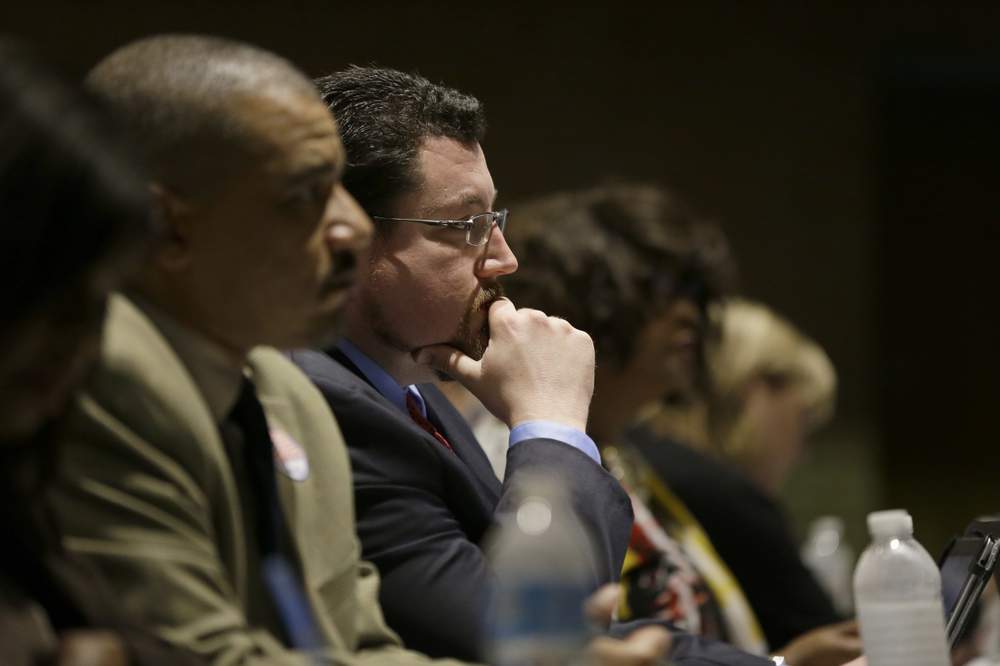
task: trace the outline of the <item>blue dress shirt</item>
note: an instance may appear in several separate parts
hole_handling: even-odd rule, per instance
[[[375,389],[405,414],[409,415],[406,405],[406,396],[407,392],[414,396],[423,416],[427,416],[426,404],[415,385],[403,387],[379,365],[346,339],[341,339],[336,345],[358,368]],[[544,420],[533,420],[520,423],[511,430],[509,438],[509,448],[526,439],[544,438],[562,442],[579,450],[600,465],[600,455],[596,444],[586,433],[575,428]]]

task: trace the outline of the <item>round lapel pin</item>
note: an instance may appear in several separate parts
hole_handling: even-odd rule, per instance
[[[295,481],[305,481],[309,475],[309,463],[303,447],[285,431],[279,428],[271,427],[269,431],[274,447],[274,454],[275,462],[284,474]]]

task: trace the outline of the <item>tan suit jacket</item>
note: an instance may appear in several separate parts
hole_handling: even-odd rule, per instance
[[[273,628],[249,626],[244,613],[249,604],[248,553],[236,483],[217,424],[190,373],[152,321],[126,297],[116,295],[110,305],[99,366],[78,400],[66,436],[64,473],[56,486],[54,502],[65,530],[67,547],[94,560],[107,576],[128,617],[156,631],[162,638],[206,656],[214,664],[309,664],[307,656],[282,646]],[[309,477],[298,482],[279,472],[279,490],[311,605],[328,646],[322,661],[343,664],[423,664],[428,658],[402,649],[395,634],[386,627],[378,603],[378,576],[373,566],[360,560],[355,528],[350,468],[341,434],[324,400],[308,380],[277,351],[261,347],[248,356],[248,367],[271,427],[281,429],[306,451]]]

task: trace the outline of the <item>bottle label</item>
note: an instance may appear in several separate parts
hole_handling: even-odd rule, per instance
[[[941,601],[910,601],[906,602],[864,602],[858,604],[862,638],[868,666],[948,666],[950,662],[946,645],[943,610]]]
[[[497,590],[491,621],[491,664],[540,664],[571,663],[572,658],[578,655],[587,638],[587,626],[585,621],[583,607],[589,592],[578,584],[547,581],[541,582],[531,581],[509,588]]]

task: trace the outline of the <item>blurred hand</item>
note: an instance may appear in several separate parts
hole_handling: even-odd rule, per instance
[[[664,628],[659,626],[647,626],[630,633],[623,641],[601,636],[592,640],[587,650],[588,663],[598,666],[652,666],[666,659],[671,643],[670,633]]]
[[[567,321],[530,309],[516,309],[511,301],[501,297],[489,309],[490,341],[481,360],[476,361],[449,345],[432,345],[413,352],[415,360],[447,374],[461,383],[473,393],[491,413],[511,427],[530,420],[546,420],[585,430],[594,384],[595,353],[592,340],[587,334],[574,328]]]
[[[857,621],[849,621],[817,628],[798,637],[777,653],[785,657],[786,661],[793,666],[841,666],[850,660],[855,659],[861,654],[862,648]]]
[[[621,586],[616,583],[609,583],[604,585],[591,595],[585,603],[585,615],[594,625],[606,628],[610,625],[614,611],[618,603]]]
[[[102,631],[73,631],[61,635],[58,656],[56,662],[56,666],[128,666],[129,660],[125,646],[118,636],[110,632]]]
[[[670,633],[660,626],[647,626],[632,632],[623,641],[603,636],[595,639],[588,645],[587,652],[588,664],[600,666],[641,666],[657,664],[667,656],[671,643]],[[606,584],[596,591],[586,602],[585,613],[589,620],[595,624],[606,628],[610,623],[619,598],[620,588],[619,584]]]
[[[843,666],[867,666],[867,659],[863,656],[842,665]]]

